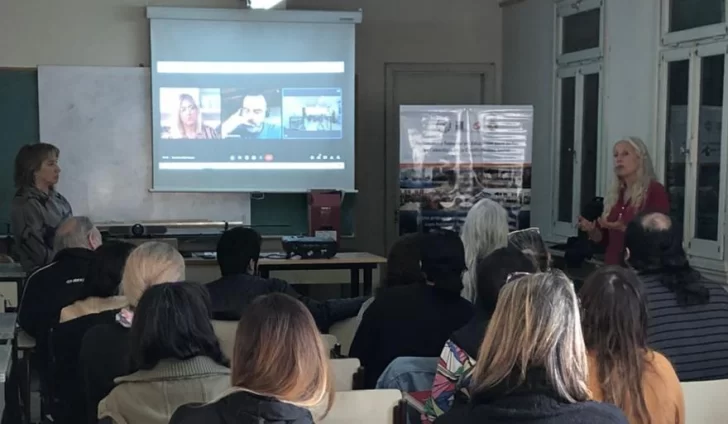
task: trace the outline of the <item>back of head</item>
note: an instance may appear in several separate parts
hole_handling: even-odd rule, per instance
[[[124,268],[127,258],[135,247],[133,244],[128,243],[121,241],[110,241],[96,249],[88,274],[84,282],[84,297],[110,297],[118,294]]]
[[[576,402],[588,400],[590,396],[586,381],[588,369],[587,357],[582,335],[578,302],[572,283],[562,272],[554,270],[550,272],[511,277],[503,288],[480,350],[473,376],[474,393],[485,392],[502,383],[513,389],[524,384],[530,372],[545,372],[545,383],[566,402]]]
[[[210,321],[210,301],[208,291],[198,283],[159,283],[145,291],[137,306],[130,334],[131,356],[133,369],[151,369],[164,359],[186,360],[198,356],[207,356],[222,365],[227,365]]]
[[[18,152],[15,159],[14,168],[14,184],[17,189],[28,187],[33,187],[35,184],[35,174],[41,167],[44,161],[52,157],[58,158],[59,154],[59,149],[55,146],[45,143],[25,144]]]
[[[243,311],[238,327],[235,341],[234,356],[232,360],[232,382],[233,386],[304,407],[312,407],[327,401],[330,408],[333,400],[333,376],[330,371],[328,353],[311,314],[302,303],[287,295],[278,293],[259,297]]]
[[[422,241],[422,263],[421,268],[427,281],[434,284],[435,287],[446,293],[450,293],[459,295],[463,287],[462,278],[462,274],[467,268],[465,262],[465,251],[462,241],[456,233],[448,231],[438,231],[426,234]]]
[[[463,277],[464,289],[463,296],[474,302],[476,298],[476,266],[479,259],[488,255],[493,251],[507,245],[508,231],[508,216],[506,210],[499,204],[489,199],[482,199],[473,206],[469,211],[461,231],[461,236],[465,249],[466,264],[468,269]]]
[[[499,294],[509,276],[515,273],[533,273],[539,271],[531,257],[527,256],[519,250],[513,247],[499,248],[486,257],[479,261],[477,269],[477,288],[478,293],[476,303],[477,310],[487,313],[489,316],[495,310]]]
[[[588,277],[579,293],[583,310],[582,320],[584,337],[587,348],[595,355],[598,366],[598,377],[606,402],[612,403],[620,407],[630,416],[638,416],[640,422],[648,422],[649,416],[642,389],[643,375],[648,365],[645,356],[648,350],[647,341],[648,311],[645,297],[639,279],[633,271],[619,266],[606,266],[595,271]]]
[[[643,275],[659,275],[662,283],[677,295],[678,301],[684,304],[707,303],[710,297],[709,290],[702,285],[700,274],[691,267],[682,245],[682,240],[668,215],[655,212],[646,212],[639,215],[628,224],[625,233],[625,255],[627,264]]]
[[[534,262],[540,271],[547,271],[551,266],[551,257],[547,247],[541,236],[538,228],[528,228],[511,232],[508,236],[508,245],[514,247],[530,257]]]
[[[122,291],[131,306],[136,306],[143,293],[151,286],[162,283],[181,281],[185,280],[185,265],[184,260],[180,253],[168,244],[159,242],[147,242],[134,249],[127,259],[122,276]]]
[[[422,233],[411,233],[403,236],[396,241],[390,250],[387,259],[387,271],[382,286],[389,287],[405,285],[424,282],[424,278],[421,268],[421,257],[422,243],[425,237]]]
[[[241,227],[236,227],[224,232],[220,238],[217,245],[217,259],[222,275],[225,276],[248,273],[252,266],[252,271],[257,271],[257,264],[260,255],[262,240],[261,235],[251,228]]]
[[[77,248],[94,249],[102,244],[101,234],[88,217],[84,216],[74,216],[66,219],[56,229],[54,241],[54,250],[58,252],[65,249],[72,248]]]

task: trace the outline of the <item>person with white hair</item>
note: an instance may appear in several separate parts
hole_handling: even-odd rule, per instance
[[[659,212],[668,214],[670,209],[668,195],[664,186],[657,181],[650,155],[643,141],[636,137],[628,137],[615,143],[613,150],[615,178],[605,198],[603,215],[597,220],[591,221],[579,216],[578,227],[588,234],[590,241],[606,245],[605,264],[610,265],[619,265],[622,261],[622,254],[624,246],[624,235],[627,224],[636,216],[643,212]]]
[[[464,224],[461,230],[461,238],[465,248],[466,270],[463,275],[463,287],[462,296],[468,300],[474,303],[477,297],[477,282],[476,271],[478,260],[487,256],[497,249],[507,246],[509,230],[507,211],[498,203],[489,199],[482,199],[473,206],[468,213]]]

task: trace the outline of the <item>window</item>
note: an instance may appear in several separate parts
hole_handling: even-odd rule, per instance
[[[667,46],[683,44],[686,42],[726,36],[727,32],[726,25],[726,0],[662,0],[662,16],[663,28],[662,45]]]
[[[556,12],[559,30],[558,51],[557,64],[567,64],[600,59],[602,55],[602,18],[602,0],[569,0],[557,4]]]
[[[682,224],[685,243],[690,254],[710,259],[723,260],[727,162],[719,160],[725,151],[728,132],[722,127],[726,116],[726,74],[725,70],[728,46],[725,41],[688,48],[673,49],[663,52],[661,62],[660,113],[660,139],[664,140],[663,151],[663,175],[670,197],[672,218]]]
[[[559,70],[558,112],[557,141],[557,153],[555,170],[556,190],[554,233],[560,236],[571,236],[575,231],[575,224],[583,206],[596,196],[597,190],[598,149],[600,137],[601,96],[600,81],[601,66],[597,64]]]

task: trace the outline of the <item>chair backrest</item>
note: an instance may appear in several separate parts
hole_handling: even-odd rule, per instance
[[[332,370],[334,377],[334,385],[336,391],[348,391],[360,388],[357,382],[357,374],[361,373],[362,368],[359,359],[355,358],[341,358],[339,359],[331,359],[330,361]]]
[[[401,408],[402,395],[400,391],[391,389],[384,390],[364,390],[337,392],[333,406],[326,417],[317,422],[323,424],[397,424],[402,422],[401,415]]]
[[[329,329],[329,333],[336,336],[341,346],[341,352],[344,356],[349,354],[350,347],[360,322],[357,316],[334,323]]]
[[[331,351],[335,346],[337,343],[338,345],[338,340],[336,336],[329,334],[321,334],[322,338],[327,351]]]
[[[228,359],[232,360],[233,356],[236,333],[237,331],[238,321],[231,321],[211,320],[214,331],[219,341],[221,349],[224,354]]]
[[[728,403],[725,398],[728,391],[728,380],[722,380],[693,382],[685,382],[681,383],[685,401],[686,420],[685,424],[721,424],[726,423],[726,417],[728,417]]]

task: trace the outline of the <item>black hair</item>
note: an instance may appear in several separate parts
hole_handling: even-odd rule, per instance
[[[257,265],[261,250],[262,238],[258,232],[251,228],[241,227],[236,227],[224,232],[220,238],[217,245],[217,261],[223,276],[227,276],[247,273],[250,262],[253,261],[254,265],[254,271],[257,272]]]
[[[700,273],[692,268],[689,263],[682,245],[682,241],[669,217],[660,213],[646,212],[640,214],[629,223],[625,231],[624,256],[629,256],[627,260],[628,264],[642,275],[659,275],[661,283],[671,291],[675,293],[680,304],[703,304],[709,302],[710,298],[709,290],[703,285]]]
[[[504,247],[494,251],[484,258],[478,261],[476,272],[477,280],[477,296],[475,304],[478,311],[485,312],[489,317],[495,309],[499,294],[510,274],[521,272],[532,273],[538,272],[536,264],[532,258],[514,247]]]
[[[397,240],[391,248],[387,257],[387,267],[386,274],[381,284],[381,288],[407,285],[415,283],[424,283],[425,278],[422,272],[420,263],[422,255],[421,253],[424,236],[422,233],[413,233],[404,235]]]
[[[223,354],[211,323],[210,306],[210,298],[206,288],[196,283],[183,282],[179,283],[165,283],[151,286],[143,294],[136,308],[130,334],[130,348],[131,364],[133,369],[153,369],[161,360],[168,359],[186,360],[198,356],[207,356],[221,365],[228,366],[228,361]]]
[[[82,288],[82,298],[95,297],[111,297],[119,294],[119,286],[121,282],[124,266],[129,255],[136,246],[127,242],[117,241],[109,241],[98,247],[95,252]]]
[[[451,293],[455,293],[459,294],[463,288],[462,277],[463,272],[467,269],[465,261],[465,249],[462,241],[457,233],[445,230],[428,233],[424,236],[421,247],[422,261],[422,270],[428,282],[434,283],[435,287]]]

